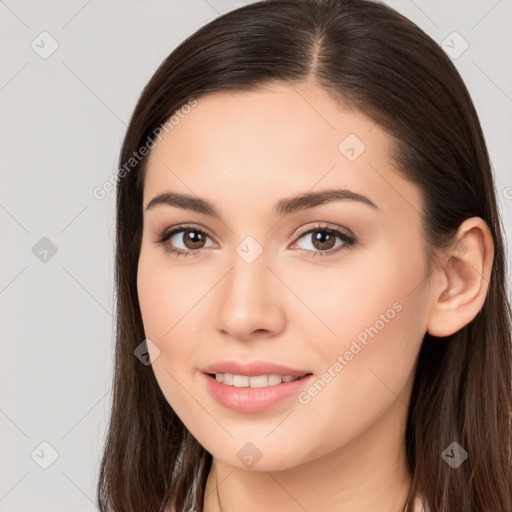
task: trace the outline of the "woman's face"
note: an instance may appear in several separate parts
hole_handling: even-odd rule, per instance
[[[420,221],[420,189],[398,176],[388,155],[391,139],[371,120],[358,112],[343,110],[320,87],[274,85],[256,92],[213,93],[197,98],[197,104],[156,144],[149,157],[143,195],[143,237],[137,276],[139,300],[154,373],[165,398],[193,435],[215,458],[231,466],[268,471],[288,468],[367,441],[396,439],[405,422],[417,355],[427,326],[429,307],[425,256]],[[161,194],[189,195],[189,200],[168,196],[168,201],[148,203]],[[154,242],[175,228],[177,232],[162,243]],[[278,383],[287,375],[304,376],[295,381]],[[221,366],[226,362],[240,363],[240,367]],[[288,368],[265,367],[265,363],[283,366]],[[191,252],[178,255],[170,250]]]

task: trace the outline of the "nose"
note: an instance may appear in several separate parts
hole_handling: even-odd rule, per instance
[[[269,266],[265,251],[253,261],[249,262],[235,253],[232,259],[232,266],[218,286],[218,292],[215,297],[215,323],[217,330],[226,336],[243,341],[275,337],[284,330],[286,323],[286,296],[284,286]]]

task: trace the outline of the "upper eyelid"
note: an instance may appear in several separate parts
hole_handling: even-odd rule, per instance
[[[339,232],[348,236],[355,236],[351,231],[346,228],[328,223],[318,222],[316,225],[307,227],[303,229],[302,228],[297,232],[296,237],[301,236],[315,230],[320,230],[322,229],[335,231]]]
[[[192,230],[204,233],[211,239],[215,239],[208,230],[202,227],[192,224],[186,224],[184,225],[179,225],[166,229],[162,233],[162,235],[165,236],[171,233],[176,234],[180,232],[188,230]]]

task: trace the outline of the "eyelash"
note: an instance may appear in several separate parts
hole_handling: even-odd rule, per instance
[[[338,229],[319,224],[298,234],[297,241],[304,236],[316,232],[325,232],[335,236],[342,240],[345,243],[335,249],[331,249],[324,251],[315,251],[313,256],[307,256],[313,258],[318,255],[322,257],[333,255],[356,244],[357,240],[354,236],[348,234]],[[153,242],[164,245],[165,251],[178,257],[183,256],[197,257],[201,249],[185,251],[171,247],[170,244],[165,243],[176,234],[181,232],[190,231],[211,238],[206,232],[193,226],[187,225],[175,227],[169,231],[165,231]],[[305,249],[301,249],[309,253],[314,252]]]

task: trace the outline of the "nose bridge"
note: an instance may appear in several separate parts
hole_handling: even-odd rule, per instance
[[[242,308],[262,301],[271,299],[269,277],[271,273],[267,267],[269,263],[268,258],[268,252],[252,237],[246,237],[235,249],[235,253],[231,260],[231,264],[232,268],[227,277],[226,290],[226,300],[233,298],[237,301]]]
[[[270,253],[252,237],[248,236],[236,247],[231,259],[231,268],[223,281],[220,297],[218,296],[217,327],[240,339],[249,337],[254,330],[262,330],[274,331],[279,328],[285,316],[279,301],[276,279],[272,272],[267,267],[271,265],[269,258]]]

